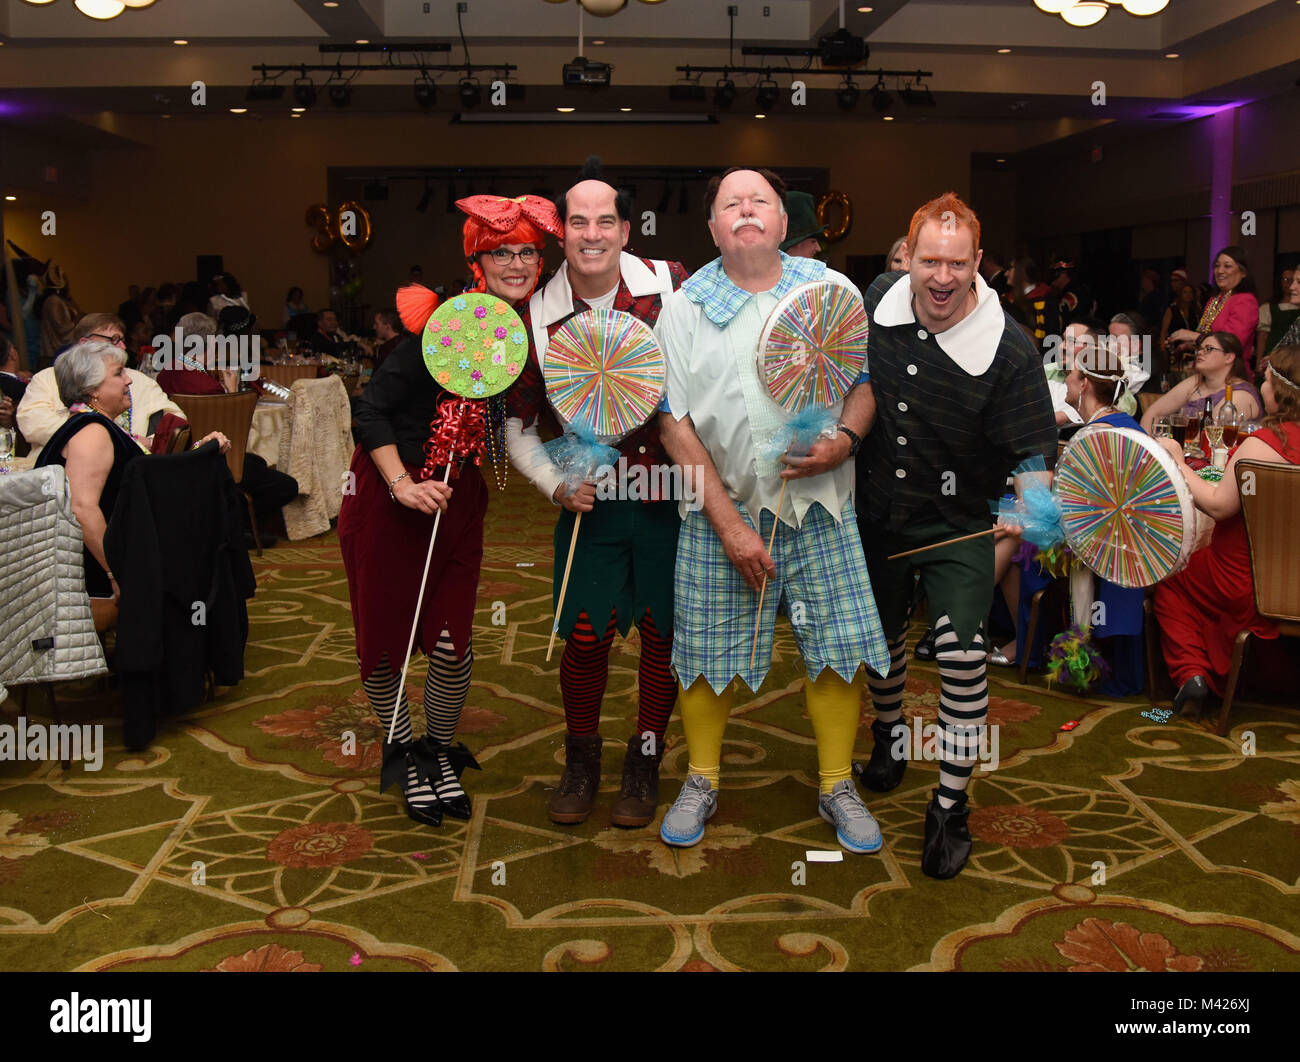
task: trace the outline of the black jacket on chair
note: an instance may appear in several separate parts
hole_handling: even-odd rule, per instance
[[[104,542],[105,552],[121,590],[115,661],[124,703],[124,744],[129,748],[145,748],[154,738],[158,716],[184,713],[204,702],[208,671],[219,685],[233,685],[243,678],[243,656],[248,630],[246,601],[257,588],[242,534],[242,502],[223,456],[214,441],[194,451],[131,462],[124,474]]]

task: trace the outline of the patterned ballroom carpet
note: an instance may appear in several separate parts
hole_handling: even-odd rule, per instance
[[[993,668],[991,721],[999,725],[1001,763],[972,787],[974,857],[959,879],[933,882],[918,868],[924,810],[937,776],[934,763],[912,763],[900,789],[868,801],[886,835],[882,854],[810,863],[808,850],[836,850],[832,829],[816,815],[815,751],[799,691],[802,672],[788,626],[779,628],[774,669],[757,696],[740,704],[728,730],[720,808],[698,848],[671,851],[649,830],[617,830],[607,818],[635,708],[636,644],[616,643],[603,717],[605,785],[593,818],[574,828],[552,826],[544,809],[562,762],[563,716],[557,688],[559,651],[548,665],[552,510],[524,483],[492,498],[475,633],[476,666],[462,733],[484,768],[466,775],[475,815],[435,830],[410,822],[395,795],[376,792],[381,734],[359,690],[344,577],[334,534],[268,551],[258,567],[245,681],[181,720],[167,720],[147,754],[123,753],[113,696],[90,684],[60,694],[65,721],[107,723],[107,751],[101,772],[49,763],[0,762],[0,968],[8,970],[825,970],[1300,970],[1300,716],[1290,709],[1241,706],[1227,739],[1180,721],[1145,718],[1146,701],[1089,702]],[[905,715],[934,720],[939,686],[933,665],[911,665]],[[675,797],[686,762],[679,721],[671,723],[662,801]],[[424,672],[419,662],[407,680],[417,717]],[[14,700],[0,708],[0,723],[15,723]],[[857,751],[867,756],[871,737],[864,725]]]

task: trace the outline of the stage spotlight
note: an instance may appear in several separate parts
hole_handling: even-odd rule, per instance
[[[262,79],[252,83],[246,93],[246,100],[252,102],[275,100],[284,96],[285,86],[266,79]]]
[[[351,100],[351,87],[349,81],[338,79],[331,79],[327,84],[328,95],[331,103],[335,106],[341,108],[347,107]]]
[[[893,98],[884,87],[883,81],[879,81],[870,91],[872,106],[876,112],[882,114],[892,106],[893,102]]]
[[[858,102],[860,93],[858,88],[851,79],[846,78],[844,83],[839,89],[836,96],[837,105],[841,110],[848,111],[854,109]]]
[[[481,102],[482,94],[482,87],[476,80],[469,78],[460,80],[458,92],[461,105],[467,107],[477,106]]]
[[[316,102],[317,94],[315,84],[308,78],[296,79],[293,85],[293,96],[297,105],[308,109]]]
[[[436,101],[436,87],[433,81],[426,76],[421,76],[414,81],[413,92],[415,101],[420,108],[429,109]]]
[[[922,106],[935,107],[935,101],[928,87],[918,85],[914,86],[908,85],[903,88],[901,94],[905,103],[911,106]]]
[[[729,79],[722,79],[717,82],[714,92],[714,104],[719,107],[731,107],[736,97],[736,85]]]
[[[759,81],[756,96],[756,102],[760,110],[767,111],[775,107],[778,100],[780,91],[779,87],[774,81],[768,80]]]

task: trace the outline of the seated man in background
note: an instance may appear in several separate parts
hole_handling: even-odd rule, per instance
[[[315,353],[341,357],[348,337],[340,330],[336,313],[331,309],[327,308],[320,311],[318,317],[318,329],[308,342],[310,349]]]
[[[68,419],[69,411],[60,399],[53,367],[41,370],[33,376],[16,411],[18,428],[33,448],[43,446]],[[149,439],[164,414],[169,412],[183,419],[183,413],[147,375],[131,369],[125,369],[130,381],[130,404],[116,420],[128,433]],[[102,340],[124,349],[124,329],[121,320],[112,314],[94,313],[83,317],[73,330],[73,344]]]

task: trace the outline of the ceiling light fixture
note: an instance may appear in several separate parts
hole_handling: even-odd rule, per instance
[[[436,100],[436,85],[427,75],[423,74],[414,81],[413,94],[417,105],[424,109],[430,108]]]
[[[845,80],[838,90],[836,96],[837,107],[845,111],[853,110],[857,105],[860,93],[858,88],[854,82],[846,76]]]
[[[1074,4],[1062,11],[1061,16],[1069,25],[1079,28],[1084,28],[1094,25],[1102,20],[1108,12],[1109,4],[1104,0],[1077,0]]]
[[[115,18],[126,9],[126,5],[120,0],[74,0],[74,5],[82,14],[97,20],[107,20]]]
[[[293,84],[293,96],[297,104],[304,109],[311,107],[316,102],[317,92],[314,83],[310,78],[303,77],[296,80]]]
[[[715,105],[719,107],[729,107],[733,104],[736,97],[736,85],[729,79],[721,79],[716,84],[713,96]]]
[[[1041,11],[1051,14],[1059,14],[1069,25],[1080,28],[1095,25],[1105,17],[1111,7],[1120,7],[1129,14],[1138,17],[1148,17],[1158,14],[1167,8],[1169,0],[1033,0],[1034,5]]]
[[[338,78],[332,78],[325,83],[331,104],[339,108],[347,107],[351,101],[351,87],[348,81]]]
[[[998,54],[1009,54],[1012,50],[1009,48],[1000,48],[996,50]]]

